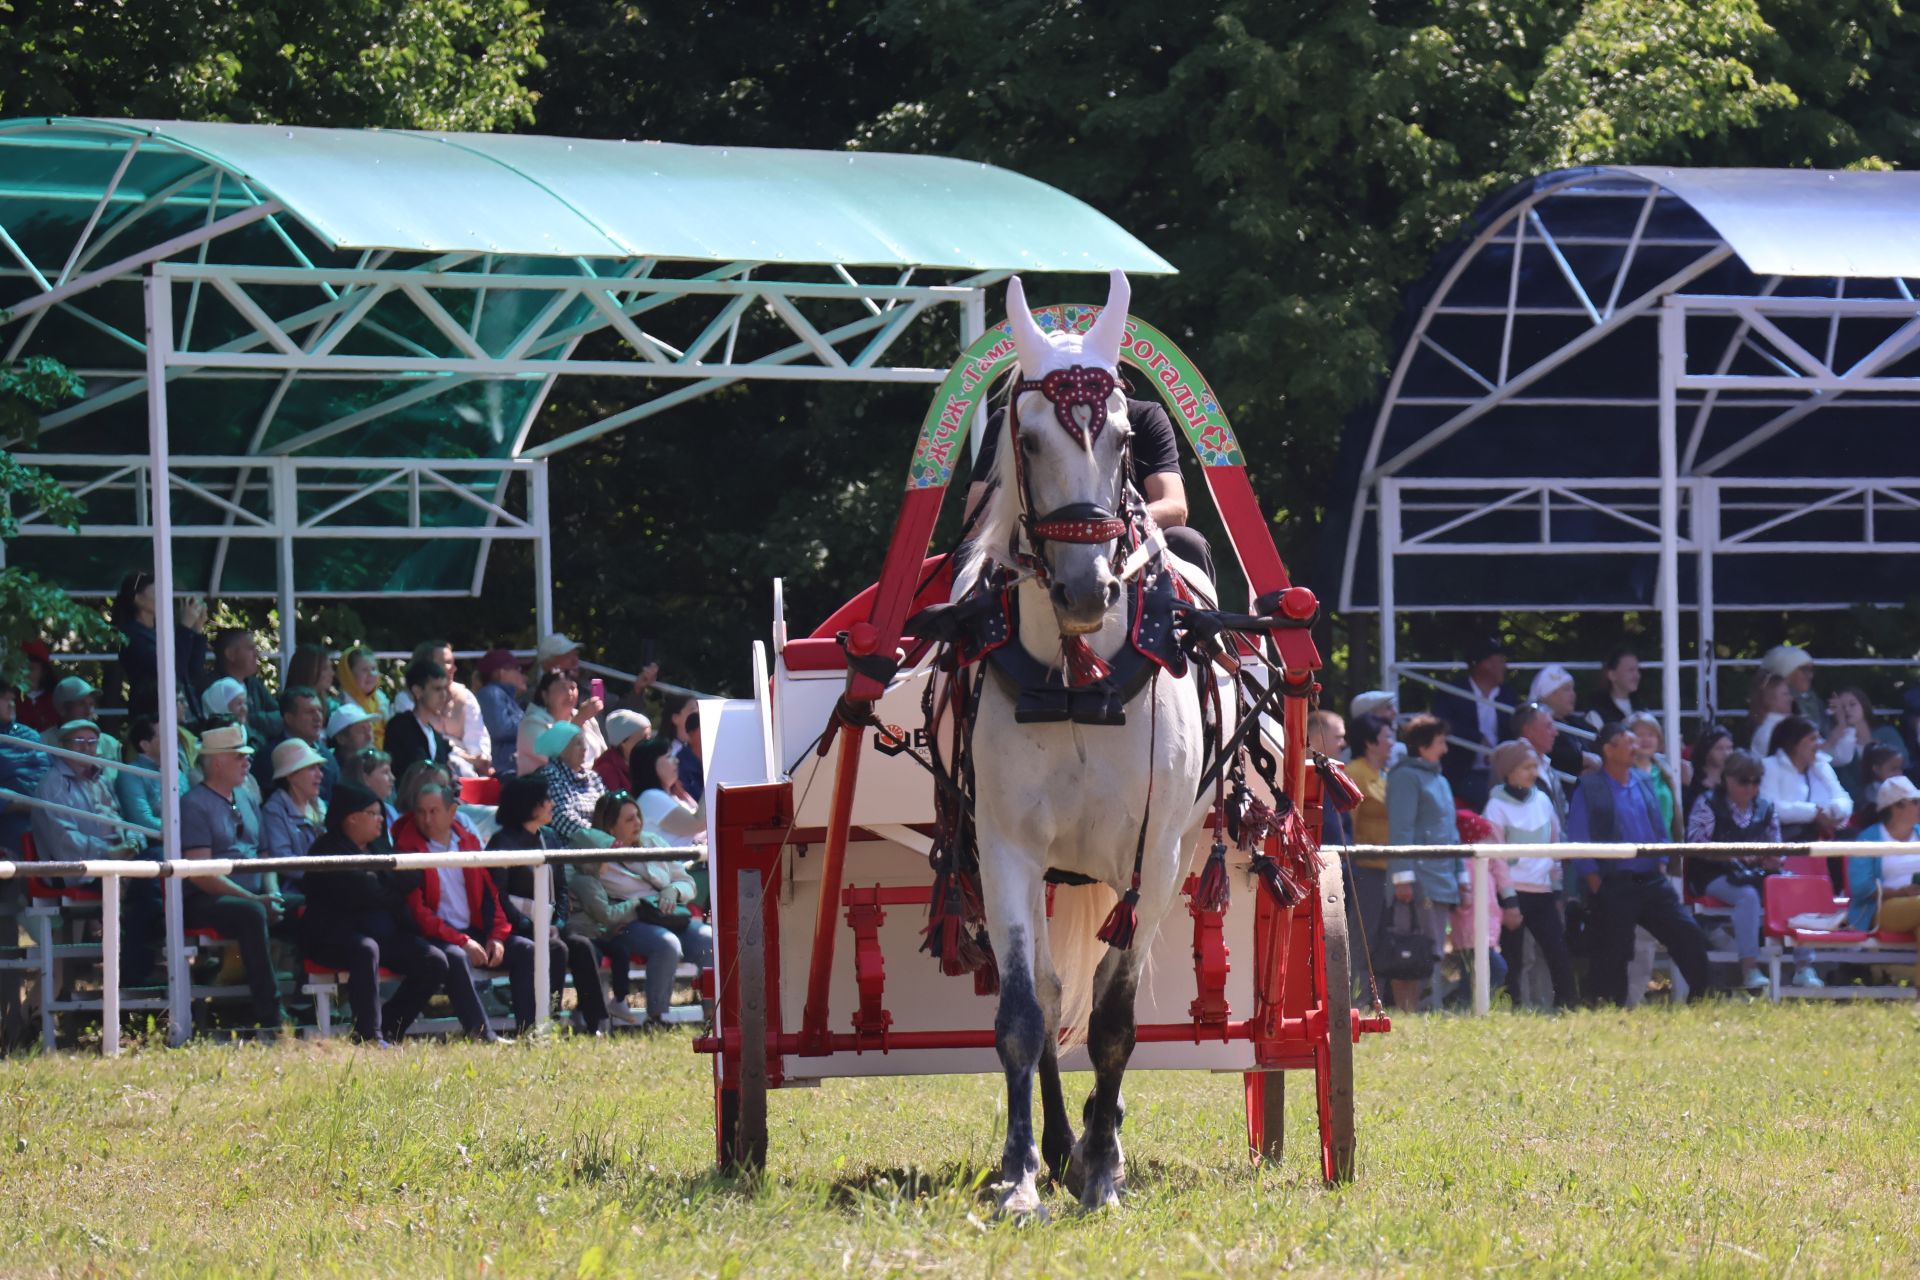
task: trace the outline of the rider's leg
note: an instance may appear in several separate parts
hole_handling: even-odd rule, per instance
[[[1206,539],[1195,529],[1185,526],[1162,529],[1170,551],[1179,558],[1202,569],[1210,581],[1218,583],[1210,547]]]

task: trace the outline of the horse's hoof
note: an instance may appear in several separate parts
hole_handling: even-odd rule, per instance
[[[1003,1189],[996,1211],[996,1217],[1020,1225],[1032,1222],[1046,1222],[1049,1216],[1032,1178]]]
[[[1089,1181],[1079,1194],[1079,1200],[1083,1210],[1089,1213],[1120,1205],[1123,1180],[1109,1176],[1100,1176]]]

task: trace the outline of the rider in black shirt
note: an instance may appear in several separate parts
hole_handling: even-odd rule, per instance
[[[1170,552],[1201,569],[1214,581],[1214,568],[1210,548],[1203,536],[1187,525],[1188,507],[1179,461],[1179,439],[1166,409],[1159,402],[1127,398],[1127,420],[1132,429],[1132,479],[1135,489],[1145,498],[1150,515],[1164,534]],[[965,503],[969,515],[984,497],[986,478],[991,474],[999,441],[1005,433],[1004,409],[982,442]]]

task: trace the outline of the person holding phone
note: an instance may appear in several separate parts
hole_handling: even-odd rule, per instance
[[[580,701],[580,688],[572,671],[547,671],[536,686],[532,701],[519,726],[516,754],[516,771],[521,776],[529,776],[547,763],[547,756],[535,748],[540,736],[555,724],[570,723],[579,728],[586,741],[584,765],[590,768],[606,748],[605,737],[597,718],[602,708],[601,703],[590,697],[584,702]]]

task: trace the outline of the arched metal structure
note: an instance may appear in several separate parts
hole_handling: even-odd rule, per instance
[[[1347,521],[1340,608],[1380,613],[1381,668],[1392,680],[1398,663],[1396,615],[1407,610],[1660,611],[1665,701],[1670,742],[1680,728],[1683,665],[1696,667],[1695,705],[1714,706],[1710,655],[1716,610],[1835,609],[1905,599],[1920,542],[1920,448],[1910,431],[1920,394],[1920,174],[1605,167],[1547,174],[1503,194],[1479,214],[1464,245],[1436,264],[1376,415],[1346,441]],[[1681,620],[1695,614],[1700,656],[1681,656]]]

